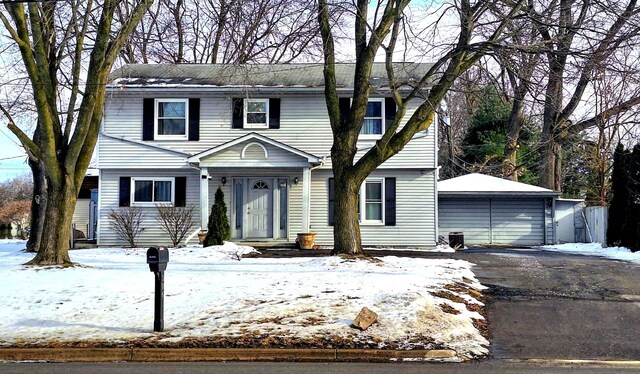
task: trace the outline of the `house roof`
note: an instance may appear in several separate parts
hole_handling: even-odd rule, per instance
[[[216,64],[132,64],[126,65],[112,72],[109,85],[113,87],[132,86],[147,86],[152,87],[165,86],[204,86],[229,87],[318,88],[324,87],[323,64],[315,63],[304,63],[302,64],[250,64],[238,65]],[[418,82],[434,64],[427,63],[394,63],[397,79],[409,86]],[[338,88],[348,88],[353,87],[355,63],[336,63],[336,82]],[[380,87],[388,85],[388,81],[384,63],[374,63],[372,71],[371,82],[373,87]]]
[[[526,195],[547,196],[556,196],[560,194],[552,190],[540,187],[477,173],[473,173],[437,182],[439,195],[497,195],[520,196]]]
[[[303,151],[272,139],[257,133],[253,132],[243,136],[196,154],[188,158],[186,162],[195,163],[199,162],[204,158],[239,144],[252,140],[260,141],[304,158],[310,163],[320,164],[321,160],[320,158],[312,154]]]

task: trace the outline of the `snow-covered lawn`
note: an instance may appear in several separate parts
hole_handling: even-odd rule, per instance
[[[624,247],[609,247],[603,248],[601,244],[597,243],[568,243],[566,244],[552,245],[540,247],[545,250],[571,253],[594,256],[598,256],[625,261],[640,263],[640,251],[635,253]]]
[[[484,318],[477,312],[482,304],[472,296],[485,287],[478,283],[471,269],[472,263],[460,260],[401,258],[393,256],[381,257],[380,261],[346,260],[338,257],[304,258],[245,258],[234,260],[236,249],[191,247],[170,250],[170,261],[165,276],[165,333],[152,333],[154,278],[146,263],[146,249],[104,248],[71,252],[72,260],[83,266],[69,268],[39,268],[22,266],[34,255],[21,252],[25,242],[4,240],[0,245],[0,346],[40,346],[77,343],[117,345],[140,344],[166,346],[183,342],[251,341],[261,345],[288,342],[297,346],[332,346],[388,348],[452,348],[465,358],[486,354],[488,342],[473,325]],[[379,321],[364,332],[349,326],[361,309],[365,306],[379,314]]]

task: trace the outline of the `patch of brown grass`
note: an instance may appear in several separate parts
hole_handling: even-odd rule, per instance
[[[443,312],[454,315],[457,315],[461,312],[450,305],[445,303],[441,304],[439,306]]]

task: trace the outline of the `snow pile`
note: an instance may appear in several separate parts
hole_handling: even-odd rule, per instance
[[[469,295],[469,289],[483,290],[471,270],[472,264],[463,260],[402,258],[390,256],[375,260],[346,260],[336,256],[316,258],[250,258],[234,261],[238,255],[256,251],[249,247],[239,247],[232,243],[217,247],[190,247],[170,249],[170,260],[165,276],[165,333],[152,333],[154,278],[146,263],[146,249],[103,248],[71,252],[71,259],[83,266],[68,268],[39,268],[22,266],[34,255],[21,252],[25,242],[0,243],[0,322],[0,346],[82,341],[122,343],[135,339],[144,339],[161,344],[181,341],[185,338],[242,337],[253,335],[302,340],[343,339],[382,348],[428,348],[432,338],[438,346],[453,348],[462,356],[471,357],[487,354],[488,342],[474,326],[474,320],[484,320],[477,310],[481,303]],[[351,328],[350,323],[364,305],[379,314],[379,321],[364,332]]]
[[[562,252],[605,257],[619,260],[640,263],[640,251],[635,253],[624,247],[609,247],[603,248],[600,243],[568,243],[566,244],[552,245],[540,247],[545,250]]]

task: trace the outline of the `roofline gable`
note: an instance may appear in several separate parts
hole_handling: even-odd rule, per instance
[[[188,163],[199,163],[204,158],[244,142],[252,140],[257,140],[268,144],[286,151],[304,158],[310,163],[314,163],[318,164],[321,163],[321,159],[314,155],[303,151],[260,134],[253,132],[250,133],[235,139],[191,156],[187,160]]]

